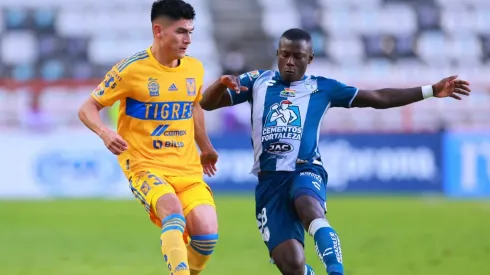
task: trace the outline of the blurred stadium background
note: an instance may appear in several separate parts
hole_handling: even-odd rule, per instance
[[[275,68],[274,50],[279,36],[287,28],[300,27],[312,32],[316,59],[307,73],[327,76],[364,88],[418,86],[435,82],[455,73],[472,82],[473,95],[463,101],[430,99],[408,107],[380,111],[370,109],[330,110],[322,128],[322,152],[329,175],[329,217],[340,233],[348,275],[395,274],[490,274],[487,262],[490,257],[490,203],[484,199],[490,195],[490,0],[252,0],[248,1],[192,0],[197,13],[196,28],[189,54],[201,59],[206,69],[206,84],[224,73],[238,74],[248,70]],[[152,0],[82,0],[71,2],[64,0],[0,0],[0,142],[2,179],[0,185],[0,274],[167,274],[159,253],[158,232],[147,219],[143,208],[133,199],[115,159],[95,136],[86,130],[77,118],[78,107],[114,63],[150,45],[152,40],[149,15]],[[220,155],[218,176],[208,180],[217,197],[221,241],[206,274],[279,274],[268,262],[268,256],[255,225],[253,201],[254,177],[248,174],[253,159],[249,139],[249,106],[243,105],[206,114],[208,130]],[[307,260],[323,275],[322,269],[309,241]],[[114,126],[113,109],[104,111],[105,122]]]

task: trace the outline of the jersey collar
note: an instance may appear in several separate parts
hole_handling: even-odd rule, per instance
[[[274,81],[275,80],[284,83],[284,84],[293,85],[299,84],[307,79],[309,77],[306,75],[304,75],[301,80],[296,81],[292,82],[287,82],[283,80],[282,79],[280,75],[279,71],[275,71]]]

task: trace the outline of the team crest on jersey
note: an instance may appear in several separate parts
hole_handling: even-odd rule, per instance
[[[189,96],[195,96],[196,94],[196,83],[194,78],[186,78],[186,82],[187,94]]]
[[[301,116],[299,106],[293,105],[291,101],[287,100],[283,100],[278,103],[274,103],[270,108],[265,120],[263,129],[262,134],[262,142],[267,141],[280,139],[299,140],[301,139],[302,133]]]
[[[317,92],[318,90],[317,80],[315,79],[314,79],[309,78],[305,80],[305,84],[307,88],[307,89],[311,91],[311,93]]]
[[[283,97],[295,97],[296,93],[296,90],[289,88],[285,88],[284,90],[280,92],[280,96]]]
[[[148,88],[150,96],[159,96],[159,89],[160,87],[157,81],[157,79],[151,78],[149,78],[148,81]]]

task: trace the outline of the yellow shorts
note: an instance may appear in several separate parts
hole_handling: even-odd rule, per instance
[[[162,221],[157,215],[156,208],[156,201],[162,196],[171,193],[176,194],[182,205],[184,216],[186,216],[196,207],[200,205],[210,205],[215,207],[212,191],[208,185],[203,181],[201,177],[179,176],[165,176],[160,172],[156,170],[147,170],[130,174],[129,179],[130,187],[135,197],[142,203],[149,215],[152,222],[160,228]]]

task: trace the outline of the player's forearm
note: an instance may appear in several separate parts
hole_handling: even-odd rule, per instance
[[[89,101],[88,101],[83,104],[79,110],[78,114],[79,118],[87,128],[88,128],[99,136],[101,136],[104,131],[107,127],[106,126],[103,122],[100,115],[100,109]]]
[[[377,109],[384,109],[403,106],[420,101],[424,99],[421,87],[415,87],[413,88],[399,89],[391,88],[387,88],[369,91],[367,90],[360,90],[354,101],[352,105],[354,107],[371,107]]]
[[[210,141],[205,128],[204,113],[199,103],[196,103],[193,110],[194,128],[195,135],[194,137],[197,144],[202,152],[207,152],[213,150],[214,150],[211,141]]]
[[[229,95],[227,91],[227,86],[223,85],[220,78],[212,84],[204,91],[202,101],[201,99],[200,104],[205,111],[211,111],[226,106],[230,106],[231,102],[229,98]]]
[[[386,99],[386,104],[382,107],[386,108],[390,108],[403,106],[414,103],[420,101],[424,99],[421,87],[413,87],[415,88],[399,89],[388,88],[382,89],[377,91],[381,96]]]

